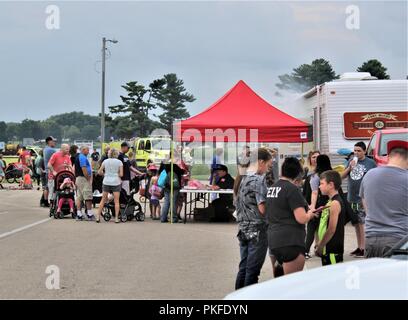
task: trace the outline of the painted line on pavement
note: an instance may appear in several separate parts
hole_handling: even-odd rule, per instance
[[[47,222],[51,220],[51,218],[48,218],[41,220],[31,224],[18,228],[2,234],[0,234],[0,239],[4,238],[17,233],[28,229],[43,223]]]

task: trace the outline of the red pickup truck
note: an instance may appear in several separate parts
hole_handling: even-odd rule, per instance
[[[378,130],[374,132],[370,140],[367,150],[367,156],[371,157],[375,161],[378,166],[386,165],[388,163],[387,146],[388,142],[393,140],[397,140],[408,141],[408,128],[404,128],[400,129],[392,129]]]

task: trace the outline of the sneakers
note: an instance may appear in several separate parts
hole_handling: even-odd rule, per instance
[[[305,253],[305,259],[310,259],[311,257],[312,256],[308,253]]]
[[[95,221],[96,219],[94,215],[89,216],[88,214],[87,216],[88,220],[91,221]]]
[[[360,249],[359,252],[354,255],[355,258],[364,258],[365,254],[365,253],[364,249]]]
[[[77,220],[75,221],[83,221],[83,216],[81,216],[77,215],[75,219]]]
[[[356,258],[363,258],[364,256],[364,249],[356,248],[358,249],[355,249],[352,253],[351,251],[350,255],[355,257]]]

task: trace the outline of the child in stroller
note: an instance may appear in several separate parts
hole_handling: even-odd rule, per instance
[[[125,189],[121,189],[119,200],[120,204],[120,220],[125,223],[128,219],[130,221],[134,219],[137,221],[145,221],[145,215],[139,202],[134,199],[134,195],[138,193],[139,189],[137,188],[132,190],[129,196],[127,194]],[[102,213],[103,218],[107,223],[115,214],[115,209],[113,197],[109,194],[108,201],[104,206]]]
[[[66,215],[71,214],[72,218],[76,218],[75,197],[75,178],[74,174],[70,171],[65,171],[65,170],[58,173],[55,178],[55,184],[54,199],[53,204],[50,209],[50,216],[54,215],[54,218],[58,219],[62,218]]]

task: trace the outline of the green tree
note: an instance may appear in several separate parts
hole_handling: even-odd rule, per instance
[[[291,74],[286,74],[278,76],[280,82],[275,85],[282,90],[288,90],[298,92],[303,92],[308,90],[314,86],[337,79],[339,76],[335,74],[335,72],[332,67],[328,60],[322,59],[316,59],[310,64],[303,64],[299,67],[295,68]]]
[[[172,132],[172,126],[175,120],[179,120],[184,119],[189,117],[190,115],[186,108],[185,103],[188,102],[192,102],[196,100],[194,96],[186,91],[183,80],[177,78],[177,75],[173,73],[164,75],[165,86],[160,89],[157,96],[157,105],[164,111],[159,117],[161,123],[164,129],[165,129],[169,132]]]
[[[7,130],[7,126],[6,122],[2,121],[0,121],[0,141],[2,142],[6,142],[8,141]]]
[[[7,127],[6,134],[7,138],[6,140],[11,142],[16,140],[23,139],[19,136],[20,132],[20,124],[18,123],[7,123]]]
[[[147,88],[143,85],[139,84],[135,81],[129,82],[122,86],[127,92],[127,96],[120,96],[123,104],[109,107],[111,113],[121,115],[120,122],[119,124],[116,120],[114,123],[108,117],[108,124],[110,128],[114,128],[119,133],[129,135],[132,131],[132,135],[145,136],[149,134],[154,128],[154,121],[149,119],[149,112],[157,107],[154,102],[159,90],[165,85],[163,79],[159,79],[152,82]]]
[[[375,59],[372,59],[365,62],[358,68],[357,69],[358,72],[368,72],[373,76],[378,78],[379,79],[390,79],[390,76],[386,73],[387,69],[387,68],[383,66],[381,62]]]
[[[36,121],[29,119],[24,119],[20,125],[19,126],[19,139],[28,138],[33,138],[36,140],[41,139],[43,135],[43,130],[42,126],[41,121]]]

